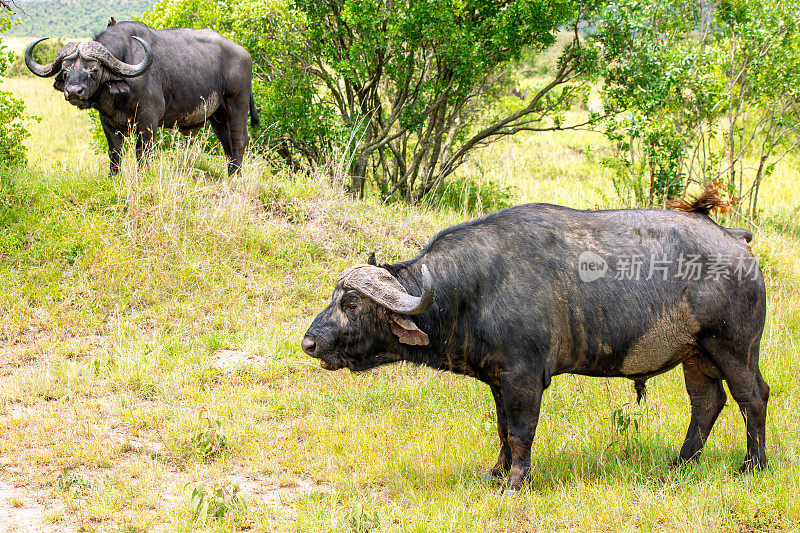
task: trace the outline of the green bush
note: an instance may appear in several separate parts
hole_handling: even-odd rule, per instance
[[[238,484],[232,483],[213,487],[209,489],[202,483],[194,483],[190,498],[190,508],[192,517],[195,522],[206,523],[225,518],[232,515],[235,522],[241,522],[247,511],[246,501],[240,493],[240,488]]]
[[[0,91],[0,166],[13,165],[22,165],[27,164],[25,147],[23,142],[29,135],[23,124],[24,114],[24,104],[22,100],[14,98],[9,92]],[[6,71],[13,61],[13,55],[2,44],[0,39],[0,78],[4,76]],[[0,34],[13,26],[9,12],[0,7]]]
[[[521,0],[510,2],[453,2],[445,0],[403,2],[347,0],[233,0],[225,3],[208,0],[162,0],[142,20],[155,27],[210,27],[244,46],[253,58],[256,77],[255,92],[262,115],[262,130],[256,134],[253,145],[276,151],[286,162],[302,162],[329,173],[333,181],[342,181],[355,196],[374,190],[386,199],[416,202],[442,187],[473,150],[520,131],[562,129],[576,126],[563,120],[564,111],[586,95],[598,55],[591,42],[578,37],[577,27],[597,15],[596,2]],[[575,30],[555,55],[547,55],[546,62],[553,65],[545,80],[537,80],[528,98],[506,97],[517,82],[509,72],[525,51],[529,58],[552,48],[562,27]]]
[[[689,184],[723,184],[730,200],[744,215],[757,217],[760,183],[771,175],[777,162],[796,146],[800,127],[800,25],[798,0],[766,0],[757,4],[746,0],[723,0],[715,2],[674,0],[617,0],[609,3],[597,33],[605,54],[605,79],[602,95],[606,116],[604,130],[616,153],[605,161],[616,173],[615,186],[625,202],[634,205],[664,205],[668,199],[684,194]]]

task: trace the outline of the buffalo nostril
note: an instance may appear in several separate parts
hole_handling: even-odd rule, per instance
[[[65,96],[67,99],[76,98],[83,98],[85,92],[84,88],[70,88],[65,91]]]
[[[314,340],[309,336],[305,336],[301,343],[301,347],[306,354],[313,356],[316,348],[316,344]]]

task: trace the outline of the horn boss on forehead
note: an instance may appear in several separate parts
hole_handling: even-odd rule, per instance
[[[394,276],[389,273],[386,269],[366,264],[359,264],[346,269],[340,276],[338,282],[346,289],[357,290],[374,301],[394,312],[409,315],[419,314],[428,310],[433,303],[435,295],[433,281],[429,271],[426,265],[422,265],[422,295],[418,297],[410,295]]]
[[[142,39],[136,36],[131,37],[141,44],[145,52],[145,58],[138,64],[129,64],[122,61],[113,56],[109,50],[102,44],[96,41],[91,41],[80,43],[79,48],[80,55],[86,59],[92,59],[98,61],[118,75],[125,77],[133,77],[141,75],[151,66],[153,58],[153,53],[148,43]]]

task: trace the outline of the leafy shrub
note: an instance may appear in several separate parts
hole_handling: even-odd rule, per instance
[[[0,166],[9,165],[27,165],[26,150],[23,142],[29,135],[22,122],[25,117],[24,112],[24,104],[22,100],[15,98],[8,92],[0,90]],[[0,38],[0,77],[4,76],[6,71],[13,61],[13,54],[7,51]],[[0,34],[13,26],[10,17],[10,13],[0,6]]]
[[[238,484],[233,483],[213,488],[209,490],[201,482],[193,485],[190,501],[190,507],[193,521],[205,521],[224,518],[230,514],[245,514],[247,507],[244,498],[239,494],[240,488]]]
[[[62,493],[82,493],[91,488],[91,483],[78,474],[70,471],[65,467],[54,477],[50,484],[57,490]]]
[[[206,416],[207,429],[200,431],[191,437],[190,441],[197,453],[205,459],[213,458],[225,450],[228,444],[228,439],[223,430],[220,420],[213,421]]]
[[[800,132],[800,25],[796,14],[800,11],[799,0],[766,0],[757,4],[744,0],[727,0],[715,2],[672,0],[616,0],[608,4],[597,34],[607,56],[602,98],[606,112],[605,131],[616,153],[604,162],[616,172],[615,185],[625,203],[640,205],[665,205],[670,198],[684,194],[691,183],[706,185],[722,181],[732,204],[738,204],[745,215],[757,217],[760,182],[771,175],[777,162],[797,145]]]
[[[643,431],[646,420],[644,411],[625,404],[614,411],[612,415],[611,426],[612,426],[610,438],[609,447],[613,446],[618,448],[625,457],[642,457],[646,449]]]

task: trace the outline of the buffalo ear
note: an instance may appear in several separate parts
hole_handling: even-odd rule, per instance
[[[61,71],[55,76],[53,86],[55,90],[59,92],[63,92],[65,87],[65,81],[66,77],[65,72]]]
[[[108,89],[110,93],[115,96],[120,95],[126,95],[130,93],[130,87],[126,81],[117,79],[111,79],[107,84]]]
[[[372,251],[369,256],[367,262],[368,265],[377,266],[376,259],[375,251]]]
[[[392,328],[392,332],[398,336],[400,342],[404,344],[424,346],[429,345],[429,339],[426,333],[420,330],[414,322],[409,317],[395,313],[390,313],[389,318]]]

